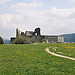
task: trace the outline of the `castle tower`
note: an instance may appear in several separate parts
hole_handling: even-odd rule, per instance
[[[41,30],[39,27],[35,29],[34,34],[35,35],[39,36],[40,35],[42,34],[40,32]]]
[[[16,37],[21,36],[21,32],[17,27],[16,30]]]

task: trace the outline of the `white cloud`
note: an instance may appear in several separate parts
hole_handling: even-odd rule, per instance
[[[13,0],[0,0],[0,3],[5,3]]]
[[[65,9],[57,9],[54,7],[52,7],[49,13],[52,15],[54,15],[56,17],[64,18],[75,17],[75,8]]]
[[[0,35],[1,36],[6,37],[4,38],[9,38],[9,36],[11,36],[15,35],[15,29],[18,28],[22,30],[23,31],[29,30],[28,29],[23,22],[25,22],[23,20],[23,16],[19,15],[5,14],[4,15],[0,15],[0,28],[1,32],[0,33],[3,35]]]
[[[33,2],[35,3],[19,3],[11,6],[11,8],[23,8],[21,9],[26,8],[30,8],[35,7],[39,7],[45,5],[42,3],[37,3]]]
[[[38,3],[43,1],[42,0],[33,0],[34,3]]]
[[[0,22],[1,20],[0,25],[3,25],[0,27],[7,29],[12,30],[13,33],[13,29],[14,31],[16,27],[17,27],[24,31],[28,30],[28,27],[30,30],[34,30],[36,27],[40,26],[38,27],[41,27],[42,34],[55,34],[70,33],[75,32],[75,28],[74,30],[75,26],[75,8],[65,9],[58,9],[54,7],[50,8],[52,9],[46,10],[36,10],[31,8],[35,7],[34,8],[39,6],[43,6],[41,5],[37,5],[39,4],[35,5],[34,2],[32,7],[31,3],[29,4],[23,3],[25,4],[20,3],[15,5],[14,5],[10,8],[12,8],[11,11],[13,8],[13,12],[17,14],[18,15],[9,14],[1,15],[0,18],[1,16],[0,20]],[[30,9],[25,9],[25,7],[27,7]]]
[[[75,0],[70,0],[73,2],[75,2]]]

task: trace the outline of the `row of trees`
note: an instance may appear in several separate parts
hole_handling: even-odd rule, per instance
[[[22,44],[29,43],[30,39],[26,37],[20,36],[18,37],[17,37],[13,43],[14,44]]]
[[[41,42],[40,40],[40,36],[36,37],[34,36],[30,38],[28,37],[20,36],[18,37],[17,37],[13,43],[14,44],[25,44],[30,43]],[[4,44],[3,40],[0,36],[0,44]],[[42,41],[46,43],[46,39],[42,39],[44,40]]]
[[[30,38],[30,37],[18,36],[13,43],[14,44],[23,44],[30,43],[41,42],[40,39],[41,39],[40,36],[34,37],[36,36],[34,36]],[[43,39],[43,42],[46,42],[46,39]]]

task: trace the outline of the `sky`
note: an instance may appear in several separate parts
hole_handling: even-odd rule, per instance
[[[18,28],[22,31],[24,32],[27,31],[34,31],[35,28],[40,27],[41,29],[41,34],[44,35],[59,35],[64,34],[75,33],[75,0],[0,0],[0,36],[3,38],[10,39],[10,37],[15,37],[16,33],[16,28]]]

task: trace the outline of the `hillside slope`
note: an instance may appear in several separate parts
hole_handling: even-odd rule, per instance
[[[56,52],[60,50],[64,53],[64,55],[66,54],[68,56],[75,57],[75,47],[74,49],[75,43],[66,44],[62,43],[46,44],[38,43],[40,44],[26,44],[20,45],[22,44],[16,45],[0,45],[0,75],[74,75],[75,73],[75,61],[71,60],[65,58],[57,57],[46,52],[45,49],[46,48],[51,46],[52,47],[57,47],[57,51]],[[51,50],[53,51],[52,48]]]
[[[64,37],[64,41],[67,42],[75,42],[75,33],[71,34],[68,34],[60,35]]]

